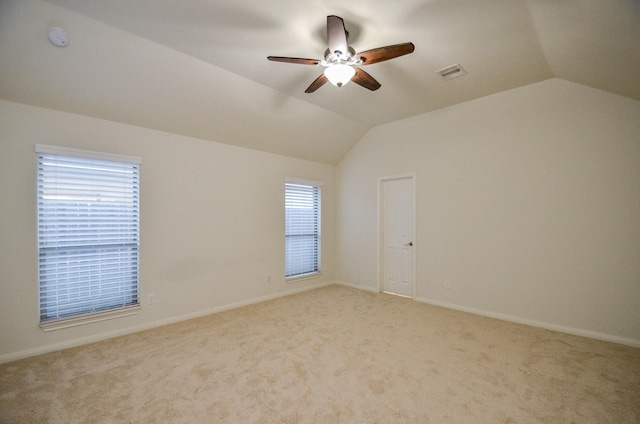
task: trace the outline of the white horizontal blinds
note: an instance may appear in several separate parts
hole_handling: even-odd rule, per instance
[[[320,271],[320,203],[321,187],[318,185],[293,182],[285,182],[285,277],[290,277]]]
[[[38,234],[40,301],[40,320],[44,322],[138,305],[139,195],[139,163],[82,157],[39,152],[38,157]]]

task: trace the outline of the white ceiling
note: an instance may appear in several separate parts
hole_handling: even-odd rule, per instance
[[[370,127],[555,77],[640,100],[640,0],[362,0],[350,2],[331,0],[116,0],[104,1],[66,0],[0,0],[0,99],[66,111],[335,165]],[[327,84],[311,95],[303,93],[306,87],[322,72],[322,68],[267,61],[267,55],[321,58],[326,47],[326,15],[341,15],[350,34],[349,43],[358,51],[409,41],[417,46],[413,54],[365,67],[383,86],[373,93],[353,83],[339,88]],[[49,26],[60,26],[68,32],[71,43],[65,48],[54,47],[45,37]],[[459,62],[469,74],[445,82],[436,71]]]

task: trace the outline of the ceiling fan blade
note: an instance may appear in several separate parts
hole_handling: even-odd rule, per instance
[[[366,65],[381,62],[411,53],[414,51],[415,47],[412,42],[405,43],[387,46],[373,49],[358,53],[356,57],[362,59],[362,65]]]
[[[312,93],[322,86],[328,81],[327,77],[326,77],[323,72],[317,79],[313,81],[309,87],[305,90],[305,93]]]
[[[317,65],[321,62],[320,61],[315,59],[297,58],[290,57],[268,56],[267,59],[271,61],[299,64],[310,65]]]
[[[328,48],[331,53],[339,52],[345,55],[348,51],[347,37],[343,19],[335,15],[327,16],[327,30]]]
[[[381,84],[374,78],[371,75],[359,68],[356,68],[356,74],[352,77],[351,81],[352,81],[372,91],[374,91],[381,87]]]

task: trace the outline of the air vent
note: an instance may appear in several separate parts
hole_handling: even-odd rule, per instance
[[[458,64],[457,64],[444,68],[436,72],[445,80],[456,78],[461,76],[466,75],[466,71]]]

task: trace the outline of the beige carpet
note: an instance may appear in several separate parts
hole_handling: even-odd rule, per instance
[[[379,295],[339,286],[332,286],[128,336],[6,364],[0,366],[0,423],[475,423],[597,423],[640,424],[640,349],[547,331],[440,308],[389,295]]]

